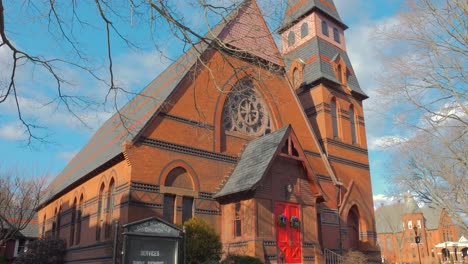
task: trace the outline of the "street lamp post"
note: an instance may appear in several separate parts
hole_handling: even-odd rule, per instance
[[[414,226],[413,231],[414,229],[415,237],[415,241],[417,248],[418,254],[419,264],[421,264],[421,260],[419,248],[419,245],[421,241],[421,236],[418,235],[418,227],[416,226]]]

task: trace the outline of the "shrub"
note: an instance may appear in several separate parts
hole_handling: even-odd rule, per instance
[[[186,244],[186,263],[191,264],[197,264],[206,262],[211,261],[219,261],[221,257],[222,250],[222,246],[219,234],[216,233],[215,229],[208,224],[205,220],[198,218],[192,218],[184,223],[185,230]]]
[[[259,259],[254,257],[243,255],[228,255],[226,259],[221,262],[221,264],[262,264],[262,261]]]
[[[14,264],[56,264],[63,263],[63,259],[65,251],[65,243],[63,240],[52,238],[42,238],[29,243],[28,248],[26,252],[15,259]]]
[[[345,254],[344,259],[345,257],[344,264],[369,264],[367,256],[363,253],[359,251],[349,251],[349,252]]]

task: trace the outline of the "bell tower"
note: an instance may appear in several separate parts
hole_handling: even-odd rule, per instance
[[[310,121],[321,141],[321,145],[327,153],[333,155],[336,149],[329,146],[330,142],[363,149],[367,149],[362,105],[362,101],[368,97],[361,89],[347,54],[344,32],[348,27],[343,23],[332,0],[289,0],[283,21],[278,32],[281,34],[282,51],[285,61],[287,74],[293,87],[298,95]]]
[[[363,250],[362,245],[368,245],[373,248],[376,242],[375,222],[364,118],[362,103],[368,97],[361,89],[347,53],[344,32],[348,27],[342,21],[332,0],[288,0],[284,18],[278,31],[281,35],[282,53],[285,63],[286,75],[299,98],[306,115],[318,138],[334,173],[340,184],[332,183],[325,174],[318,177],[322,188],[336,190],[335,198],[330,196],[320,210],[318,217],[319,233],[336,234],[340,237],[339,242],[323,240],[322,247],[334,250],[359,249]],[[339,220],[333,223],[323,215],[336,213]]]

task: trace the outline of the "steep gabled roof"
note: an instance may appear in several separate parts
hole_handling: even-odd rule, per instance
[[[421,210],[424,216],[425,221],[425,225],[426,229],[432,229],[430,230],[438,229],[443,209],[438,208],[423,207]]]
[[[237,165],[224,186],[213,198],[217,198],[240,192],[251,190],[261,181],[271,165],[274,159],[280,144],[286,136],[288,131],[290,130],[290,126],[286,126],[278,130],[249,142],[246,147]]]
[[[122,155],[122,144],[126,141],[133,141],[142,130],[157,114],[166,101],[174,92],[183,79],[199,61],[202,54],[211,46],[207,42],[201,42],[190,49],[172,64],[119,111],[108,120],[104,124],[91,138],[88,142],[57,176],[48,187],[41,198],[41,204],[44,205],[68,187],[90,174],[104,164]],[[279,52],[272,38],[267,34],[268,30],[255,0],[247,0],[227,16],[206,35],[206,39],[219,39],[237,50],[248,53],[280,66],[284,65]],[[262,49],[243,51],[248,45],[261,45]],[[261,25],[252,30],[247,23],[260,23]],[[236,26],[235,21],[241,24]]]
[[[334,20],[339,24],[345,29],[348,28],[342,21],[338,13],[333,0],[288,0],[284,17],[281,25],[278,31],[281,32],[290,27],[295,21],[299,20],[305,16],[309,14],[315,10],[318,10]]]
[[[377,233],[397,233],[403,231],[403,224],[402,219],[403,215],[423,213],[413,197],[407,195],[404,202],[399,202],[396,204],[385,206],[378,208],[375,212],[376,223],[376,227]]]

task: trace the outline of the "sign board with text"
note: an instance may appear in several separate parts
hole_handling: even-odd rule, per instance
[[[174,264],[183,263],[183,233],[181,229],[158,218],[151,218],[124,225],[124,251],[123,253],[124,263],[129,264]]]

